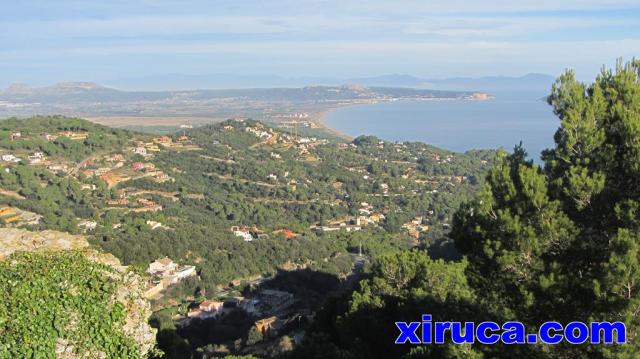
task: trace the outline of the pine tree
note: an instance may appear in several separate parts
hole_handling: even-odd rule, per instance
[[[587,85],[577,81],[573,72],[569,70],[557,80],[548,99],[561,123],[555,135],[555,147],[543,152],[544,170],[527,160],[523,148],[517,147],[512,155],[503,155],[488,176],[484,188],[473,202],[462,207],[457,213],[452,234],[458,250],[468,258],[467,274],[482,303],[495,318],[516,319],[535,325],[547,320],[569,321],[578,320],[624,321],[627,325],[627,338],[630,344],[622,346],[539,347],[535,349],[542,357],[632,357],[640,355],[640,346],[636,340],[640,302],[638,288],[640,281],[640,104],[640,61],[634,60],[625,64],[619,62],[615,71],[603,70],[594,83]]]

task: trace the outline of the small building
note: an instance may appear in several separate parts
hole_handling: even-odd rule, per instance
[[[206,300],[199,304],[198,307],[192,308],[188,311],[187,316],[189,318],[207,318],[216,317],[222,313],[223,307],[223,302],[211,301]]]
[[[235,226],[231,227],[231,230],[236,237],[241,237],[244,241],[249,242],[254,240],[254,238],[249,228],[245,227],[242,227]]]
[[[6,162],[20,162],[21,160],[14,155],[12,154],[4,154],[6,155],[2,155],[2,160]]]
[[[177,268],[177,264],[167,257],[166,257],[155,260],[154,262],[150,263],[147,272],[151,274],[164,274],[173,272]]]
[[[28,156],[29,163],[32,164],[37,164],[42,162],[44,160],[41,158],[36,157]]]
[[[145,147],[142,147],[141,146],[133,148],[133,153],[138,154],[144,156],[148,155],[147,154],[147,151]]]
[[[214,301],[210,301],[206,300],[199,304],[198,309],[204,312],[213,312],[218,311],[222,309],[224,304],[223,302]]]

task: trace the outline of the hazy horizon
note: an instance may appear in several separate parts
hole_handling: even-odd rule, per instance
[[[450,83],[458,81],[475,82],[482,81],[486,83],[504,81],[512,81],[516,82],[531,79],[539,84],[548,82],[556,77],[549,74],[529,73],[518,76],[491,75],[475,77],[422,78],[409,74],[394,73],[355,78],[321,77],[290,77],[272,74],[243,75],[239,74],[209,74],[189,75],[177,73],[105,80],[100,82],[83,79],[66,79],[53,82],[17,82],[5,83],[0,80],[0,93],[13,86],[20,86],[24,85],[34,88],[43,88],[61,84],[86,83],[93,83],[99,86],[124,91],[163,91],[186,90],[254,89],[267,88],[297,88],[309,86],[334,86],[362,84],[370,86],[383,87],[395,87],[449,89]],[[482,88],[472,89],[468,85],[456,90],[487,90]]]

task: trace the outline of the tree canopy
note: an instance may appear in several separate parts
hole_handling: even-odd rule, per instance
[[[591,85],[578,82],[573,71],[566,71],[553,86],[548,101],[561,123],[554,137],[555,146],[542,153],[543,167],[528,159],[525,149],[518,145],[511,154],[501,152],[474,199],[462,205],[455,215],[451,235],[457,249],[463,256],[462,262],[445,263],[431,260],[418,253],[404,253],[391,257],[381,256],[370,279],[346,300],[326,306],[325,311],[331,319],[318,323],[317,332],[294,355],[301,354],[318,344],[316,338],[323,335],[333,342],[342,357],[469,357],[478,356],[512,358],[516,356],[542,358],[633,358],[640,354],[638,339],[640,263],[640,60],[625,63],[619,62],[614,70],[603,70]],[[416,321],[423,312],[432,313],[435,320],[475,321],[490,320],[498,322],[518,320],[533,332],[543,322],[551,320],[567,323],[574,321],[620,321],[626,324],[628,345],[510,345],[461,347],[437,346],[396,346],[392,344],[395,336],[393,322],[400,320]],[[367,315],[351,320],[360,310],[368,310]],[[361,333],[348,342],[344,333]],[[353,331],[353,326],[359,326],[360,331]]]

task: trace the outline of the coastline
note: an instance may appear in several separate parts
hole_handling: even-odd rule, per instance
[[[355,138],[351,136],[334,128],[327,125],[326,120],[328,115],[332,112],[340,108],[343,108],[347,106],[337,107],[324,110],[317,113],[313,122],[320,129],[345,140],[345,141],[350,142]],[[353,104],[348,106],[354,106]]]
[[[487,97],[481,98],[473,97],[475,98],[414,98],[416,99],[408,98],[401,98],[383,99],[367,103],[355,103],[343,104],[325,109],[314,113],[314,118],[310,121],[315,124],[318,128],[330,133],[347,141],[353,141],[354,137],[338,130],[328,125],[326,121],[328,116],[334,111],[344,108],[355,106],[362,106],[401,101],[477,101],[488,101],[496,98],[495,96],[489,95]]]

